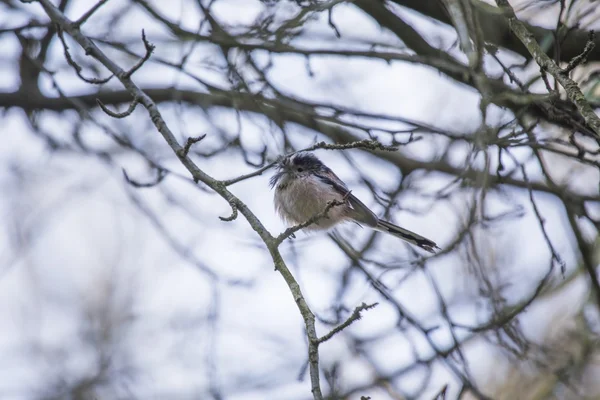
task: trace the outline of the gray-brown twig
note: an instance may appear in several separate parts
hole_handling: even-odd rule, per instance
[[[374,303],[370,304],[362,303],[361,305],[356,307],[350,316],[342,323],[320,338],[318,340],[319,343],[322,343],[332,338],[332,337],[348,327],[354,322],[362,318],[361,312],[377,307],[378,303]]]

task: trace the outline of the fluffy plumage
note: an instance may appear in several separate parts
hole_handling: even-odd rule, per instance
[[[380,220],[368,207],[352,194],[344,183],[336,174],[319,160],[314,154],[305,152],[281,159],[277,166],[277,171],[270,181],[271,187],[275,188],[274,203],[276,211],[290,225],[301,224],[323,211],[331,201],[344,201],[343,205],[331,208],[326,216],[305,229],[310,230],[328,229],[341,222],[352,221],[362,224],[397,237],[432,253],[438,248],[434,242],[417,234],[386,221]]]

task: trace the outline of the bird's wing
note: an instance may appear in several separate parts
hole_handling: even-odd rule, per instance
[[[356,221],[372,227],[377,226],[378,218],[366,205],[350,192],[349,188],[330,170],[325,173],[317,174],[318,178],[324,183],[329,185],[346,198],[352,210],[349,217]]]

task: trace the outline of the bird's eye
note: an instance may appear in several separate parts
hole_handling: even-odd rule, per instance
[[[297,170],[299,172],[303,172],[304,169],[302,167],[298,167]]]

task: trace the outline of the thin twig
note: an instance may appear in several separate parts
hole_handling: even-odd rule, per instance
[[[131,185],[137,188],[148,188],[153,187],[161,183],[168,174],[168,171],[161,169],[157,169],[158,173],[155,180],[147,183],[141,183],[130,178],[123,167],[122,170],[125,180]]]
[[[301,315],[305,325],[308,342],[308,353],[311,387],[314,400],[324,400],[320,385],[318,343],[318,338],[315,326],[315,318],[303,295],[298,283],[285,263],[278,249],[279,243],[268,231],[248,206],[227,189],[223,184],[200,169],[187,155],[183,155],[184,148],[178,143],[177,139],[164,120],[155,102],[130,79],[130,74],[128,74],[105,54],[68,19],[50,0],[37,0],[51,20],[56,23],[72,37],[85,50],[86,54],[93,57],[102,64],[117,77],[133,98],[137,99],[147,110],[152,122],[184,166],[196,181],[200,181],[211,188],[230,204],[235,204],[236,208],[246,219],[253,229],[264,242],[272,258],[277,271],[281,274],[289,289]]]
[[[324,210],[314,215],[305,222],[294,226],[287,229],[275,238],[275,241],[278,245],[298,231],[307,227],[315,223],[324,218],[327,218],[327,215],[332,208],[338,206],[345,204],[345,197],[342,201],[336,200],[328,202]],[[346,193],[346,197],[349,196],[350,192]]]
[[[183,148],[181,148],[178,152],[179,157],[183,158],[187,157],[191,147],[192,146],[197,143],[203,140],[207,135],[208,134],[203,134],[196,137],[189,137],[186,142],[186,143]]]
[[[333,29],[335,34],[337,38],[341,38],[341,34],[339,30],[333,21],[333,7],[331,7],[328,11],[328,25]]]
[[[277,161],[274,161],[251,173],[246,174],[230,179],[222,181],[222,182],[225,186],[229,186],[244,180],[249,179],[253,177],[259,176],[263,173],[277,164]]]
[[[221,221],[230,222],[234,220],[238,217],[238,213],[237,204],[236,206],[235,202],[230,202],[230,207],[231,205],[232,212],[230,216],[226,217],[219,216],[219,218]]]
[[[447,384],[445,384],[441,389],[433,398],[433,400],[445,400],[447,391],[449,385]]]
[[[102,101],[98,98],[97,97],[96,101],[100,108],[108,115],[112,117],[117,119],[121,119],[127,117],[133,113],[136,107],[139,103],[137,99],[134,99],[130,104],[127,110],[121,113],[112,111],[106,107]]]
[[[496,0],[497,4],[504,13],[509,23],[511,29],[524,45],[532,56],[538,65],[552,75],[566,91],[568,98],[572,101],[587,124],[595,134],[596,138],[600,138],[600,119],[584,96],[576,82],[571,79],[543,50],[525,24],[517,18],[513,9],[507,0]]]
[[[594,48],[595,46],[595,33],[592,29],[589,33],[588,41],[587,42],[582,53],[574,57],[563,70],[564,73],[567,74],[571,72],[575,68],[586,61],[587,57]]]
[[[360,148],[371,150],[389,151],[393,152],[398,150],[398,146],[394,145],[385,145],[375,139],[363,139],[365,140],[355,141],[350,143],[338,144],[333,144],[327,143],[323,141],[317,143],[301,151],[310,151],[318,149],[331,150],[342,150]],[[412,140],[416,141],[417,139]]]
[[[140,68],[141,68],[146,61],[150,58],[155,48],[155,46],[148,41],[145,34],[145,30],[142,30],[142,39],[146,52],[144,56],[128,71],[125,74],[124,78],[128,78]]]
[[[74,60],[69,52],[69,48],[63,35],[62,26],[59,26],[57,30],[57,34],[60,40],[63,45],[65,58],[70,66],[74,69],[78,77],[85,82],[92,84],[104,84],[108,82],[115,74],[112,74],[105,78],[88,78],[83,76],[82,72],[83,68],[78,64]]]
[[[549,236],[545,227],[546,222],[538,207],[536,202],[535,202],[533,190],[529,186],[528,190],[530,202],[531,204],[541,229],[544,239],[550,250],[552,259],[556,261],[559,264],[561,273],[564,275],[566,268],[566,264],[555,248]],[[528,176],[524,165],[521,165],[521,171],[523,175],[525,182],[529,182]]]
[[[349,143],[337,144],[333,144],[322,141],[315,144],[309,147],[286,154],[283,158],[288,157],[297,153],[316,150],[318,149],[331,150],[343,150],[361,148],[372,150],[393,151],[397,151],[398,149],[397,145],[385,145],[374,139],[366,139]],[[279,162],[276,160],[251,173],[246,174],[220,182],[226,186],[229,186],[238,182],[258,176],[276,165]],[[399,143],[400,144],[405,144],[417,141],[421,139],[421,137],[414,137],[411,135],[407,142]]]
[[[367,310],[371,309],[377,306],[379,303],[367,304],[363,302],[361,305],[356,307],[353,312],[347,320],[342,323],[320,338],[318,340],[319,343],[322,343],[332,338],[332,337],[348,327],[354,322],[361,319],[361,312]]]
[[[105,4],[108,0],[101,0],[93,6],[77,20],[73,22],[73,25],[78,28],[90,18],[101,6]]]

